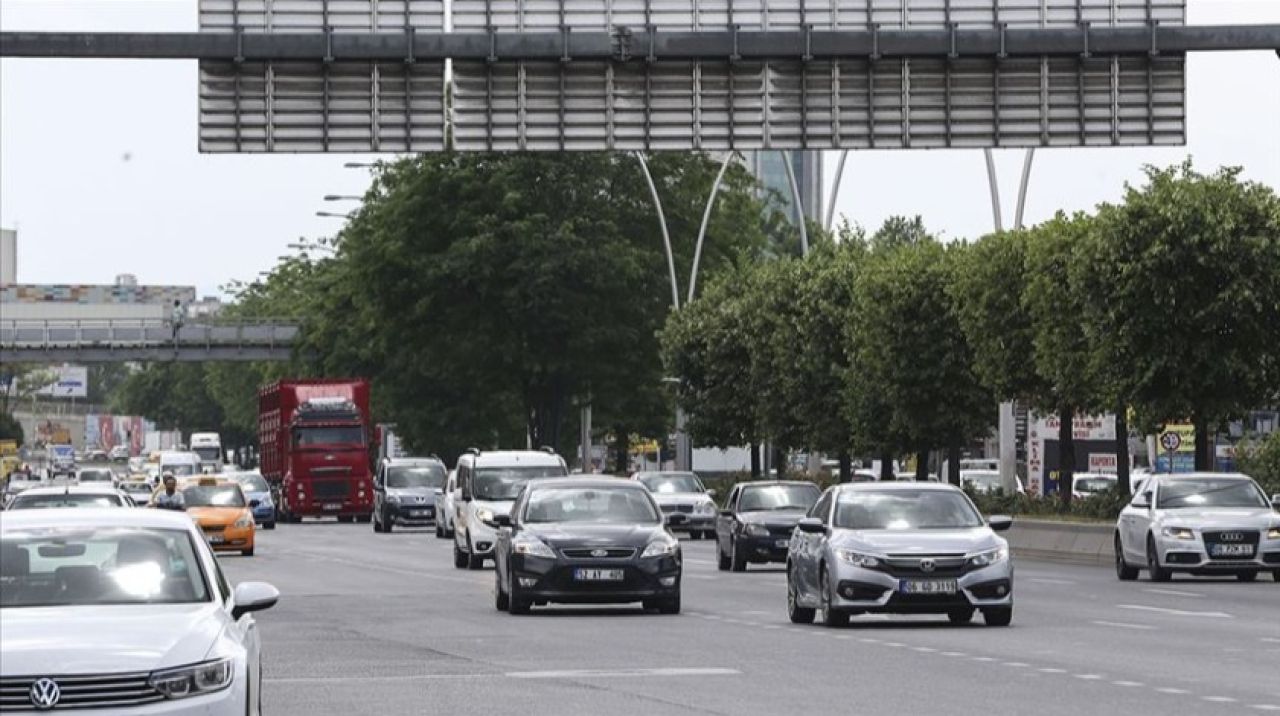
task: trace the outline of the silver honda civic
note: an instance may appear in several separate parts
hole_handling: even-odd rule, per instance
[[[1007,530],[1013,522],[1009,517],[984,518],[961,489],[943,483],[845,483],[828,489],[797,527],[790,541],[787,562],[788,615],[793,623],[811,623],[820,610],[827,626],[845,625],[851,615],[864,613],[945,614],[953,624],[966,624],[979,609],[987,626],[1006,626],[1011,622],[1013,606],[1013,570],[1007,542],[994,532]]]

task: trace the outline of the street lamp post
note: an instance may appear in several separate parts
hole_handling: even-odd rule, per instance
[[[349,220],[355,219],[355,215],[351,213],[338,213],[323,211],[317,211],[315,216],[325,218],[339,218]]]
[[[675,418],[676,424],[675,469],[679,471],[688,471],[692,470],[691,445],[686,428],[687,416],[677,400],[676,414]],[[673,377],[663,377],[662,383],[679,385],[680,379]]]

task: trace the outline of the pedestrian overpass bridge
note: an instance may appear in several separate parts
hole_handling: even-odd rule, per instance
[[[253,361],[287,361],[292,355],[292,350],[300,335],[300,327],[293,321],[266,319],[194,319],[184,323],[175,331],[171,321],[154,319],[5,320],[0,317],[0,363],[53,363]]]

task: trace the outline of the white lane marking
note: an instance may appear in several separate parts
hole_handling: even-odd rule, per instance
[[[1063,674],[1067,673],[1065,669],[1049,667],[1038,668],[1038,672],[1049,674]]]
[[[1209,702],[1220,703],[1236,703],[1238,700],[1232,697],[1220,696],[1206,696],[1201,699]]]
[[[1156,627],[1145,625],[1121,622],[1116,622],[1097,620],[1091,622],[1096,625],[1117,628],[1122,628],[1138,630],[1152,630]]]
[[[459,674],[378,675],[358,676],[292,677],[264,677],[263,681],[267,683],[295,683],[299,684],[318,683],[367,682],[387,682],[456,679],[492,678],[495,674],[489,673],[463,673]]]
[[[863,637],[858,639],[862,643],[873,644],[880,643],[880,639],[872,638]]]
[[[889,647],[900,648],[906,645],[901,643],[895,642],[884,642],[884,645]]]
[[[1145,685],[1140,682],[1120,680],[1110,682],[1114,685],[1125,687],[1140,687]]]
[[[1154,594],[1183,597],[1203,598],[1205,595],[1198,593],[1175,590],[1155,588],[1147,588],[1142,591]]]
[[[1103,677],[1097,674],[1074,674],[1073,676],[1078,679],[1085,680],[1101,680]]]
[[[920,646],[912,647],[914,651],[922,653],[934,653],[938,650],[933,648]]]
[[[1166,694],[1175,695],[1185,695],[1191,693],[1188,691],[1183,689],[1168,687],[1161,688],[1157,688],[1156,691]]]
[[[708,667],[696,667],[692,668],[656,668],[581,670],[561,670],[509,672],[504,675],[509,678],[522,679],[563,679],[608,678],[661,677],[730,676],[742,674],[739,670],[726,668]]]
[[[1260,641],[1268,643],[1275,643],[1280,644],[1280,638],[1262,637]]]
[[[1071,580],[1048,578],[1029,578],[1029,581],[1043,584],[1062,585],[1068,585],[1077,583],[1073,580]]]
[[[1256,704],[1250,706],[1250,708],[1263,711],[1274,712],[1280,712],[1280,705],[1266,704]]]
[[[709,560],[704,560],[696,559],[685,557],[683,560],[684,563],[689,564],[695,564],[709,566],[713,566],[717,563]]]
[[[1029,664],[1022,662],[1004,662],[1001,664],[1008,667],[1017,668],[1025,668],[1030,666]]]
[[[941,655],[949,657],[959,657],[963,658],[969,656],[963,652],[949,651],[941,652]]]
[[[997,659],[990,657],[972,657],[972,660],[986,663],[991,662],[995,662]]]
[[[1142,605],[1121,604],[1116,607],[1124,609],[1153,612],[1179,616],[1199,617],[1208,618],[1224,618],[1229,619],[1234,617],[1232,615],[1222,612],[1210,612],[1192,611]]]

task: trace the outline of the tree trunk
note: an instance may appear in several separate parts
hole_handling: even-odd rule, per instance
[[[960,471],[961,445],[958,440],[952,440],[947,447],[947,465],[948,467],[946,479],[949,483],[958,487],[961,486]]]
[[[1195,471],[1214,471],[1214,461],[1212,453],[1212,436],[1210,432],[1208,421],[1197,414],[1194,418],[1195,442]]]
[[[887,450],[881,452],[881,466],[879,479],[882,481],[889,481],[894,479],[892,456]]]
[[[852,475],[852,459],[848,450],[843,450],[838,454],[839,468],[839,472],[838,483],[847,483],[851,481]]]
[[[929,457],[929,452],[927,448],[922,446],[917,453],[915,471],[915,480],[919,482],[924,482],[928,480]]]
[[[1074,412],[1072,408],[1064,407],[1059,410],[1059,475],[1058,484],[1059,496],[1064,506],[1071,502],[1075,468],[1075,451],[1074,446],[1073,423]]]
[[[614,454],[615,461],[614,470],[614,475],[627,475],[629,471],[629,434],[624,426],[614,426],[613,430],[615,435]]]
[[[1115,450],[1117,458],[1117,464],[1118,490],[1121,495],[1127,495],[1131,494],[1130,485],[1130,460],[1128,438],[1127,407],[1122,400],[1115,412]]]
[[[785,448],[775,445],[773,452],[773,461],[777,479],[781,480],[786,479],[787,467],[787,452]]]
[[[757,479],[761,476],[761,466],[759,446],[754,442],[749,444],[750,458],[751,477]]]

